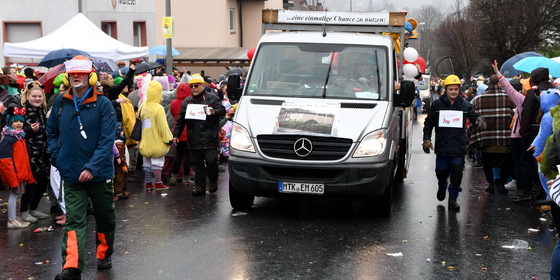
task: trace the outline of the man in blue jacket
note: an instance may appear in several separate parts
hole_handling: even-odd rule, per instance
[[[88,199],[92,200],[96,222],[98,269],[110,268],[115,228],[115,216],[113,204],[112,179],[114,174],[112,148],[114,141],[116,125],[115,112],[109,99],[101,95],[97,90],[95,85],[97,77],[92,68],[92,62],[84,56],[78,56],[69,61],[65,62],[67,77],[66,83],[71,86],[67,93],[58,97],[55,101],[49,118],[47,122],[48,148],[52,164],[57,167],[64,183],[65,199],[67,214],[67,221],[62,245],[63,271],[54,279],[80,279],[84,266],[86,235],[86,218]]]

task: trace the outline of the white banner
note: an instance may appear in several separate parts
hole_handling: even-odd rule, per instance
[[[334,25],[379,25],[381,26],[388,25],[389,21],[389,13],[375,12],[336,12],[314,11],[303,11],[283,10],[278,12],[278,23],[307,24],[322,24],[324,23]]]

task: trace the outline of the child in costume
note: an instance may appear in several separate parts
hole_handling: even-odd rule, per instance
[[[4,184],[11,190],[8,202],[8,221],[7,228],[24,228],[28,227],[29,223],[22,220],[17,214],[16,204],[21,194],[25,193],[25,185],[30,184],[35,182],[32,173],[26,146],[25,135],[23,128],[26,112],[25,108],[19,108],[15,106],[9,106],[6,112],[6,125],[2,130],[0,140],[0,176]]]

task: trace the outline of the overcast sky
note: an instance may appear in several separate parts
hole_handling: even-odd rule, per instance
[[[380,11],[386,9],[390,9],[390,11],[398,11],[402,9],[411,10],[419,7],[423,5],[431,5],[436,3],[440,6],[445,5],[447,1],[439,0],[372,0],[374,11]],[[352,3],[353,9],[355,11],[366,11],[369,5],[370,0],[321,0],[324,4],[329,10],[346,11],[350,11],[350,3]]]

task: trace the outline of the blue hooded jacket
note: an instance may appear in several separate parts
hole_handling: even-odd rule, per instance
[[[101,95],[93,86],[86,98],[79,107],[79,112],[87,138],[82,137],[74,104],[72,88],[65,94],[58,96],[53,105],[50,116],[47,121],[48,152],[51,156],[51,163],[58,169],[63,180],[70,183],[78,183],[81,172],[88,169],[93,175],[93,179],[88,182],[101,182],[114,177],[112,148],[115,140],[116,122],[115,111],[109,99]],[[62,104],[62,110],[59,109]]]

